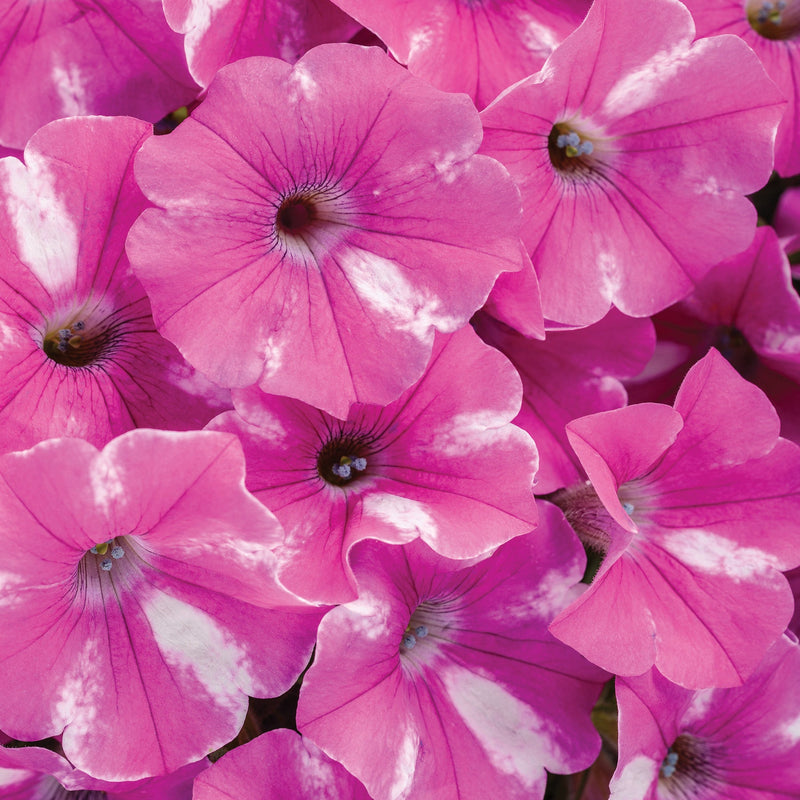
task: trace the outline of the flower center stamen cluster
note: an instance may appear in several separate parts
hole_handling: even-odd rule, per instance
[[[124,549],[113,539],[93,546],[89,551],[92,554],[102,557],[99,561],[100,568],[104,571],[109,571],[113,568],[114,561],[123,558],[125,554]]]
[[[576,130],[568,123],[562,122],[553,126],[548,138],[548,151],[552,165],[558,172],[566,174],[587,173],[595,170],[596,162],[593,156],[595,149],[595,144],[590,138]]]
[[[708,743],[687,734],[681,734],[674,741],[663,761],[659,773],[659,780],[669,786],[670,795],[689,798],[699,797],[706,790],[713,790],[715,786],[719,788],[719,780],[710,755]]]
[[[114,351],[119,339],[120,325],[109,321],[109,317],[98,321],[82,319],[50,329],[45,335],[42,341],[42,349],[49,359],[63,366],[77,368],[88,367],[102,362]]]
[[[368,459],[373,453],[372,446],[376,440],[368,433],[343,429],[337,432],[330,431],[328,438],[317,453],[316,466],[318,475],[328,483],[340,487],[354,483],[367,474]]]
[[[362,457],[354,457],[345,455],[340,457],[339,462],[332,465],[331,470],[334,475],[339,478],[345,480],[350,480],[353,475],[353,471],[362,472],[366,469],[367,463],[366,459]]]
[[[789,0],[762,0],[752,0],[747,5],[747,18],[750,25],[759,35],[772,40],[785,40],[795,38],[800,32],[800,14],[797,7]]]

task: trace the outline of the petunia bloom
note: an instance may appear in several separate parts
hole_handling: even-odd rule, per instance
[[[800,444],[800,300],[792,285],[788,261],[773,230],[765,225],[758,229],[750,247],[742,253],[717,265],[704,278],[688,298],[658,314],[654,319],[658,339],[655,356],[643,375],[628,384],[631,401],[653,400],[671,402],[679,384],[690,366],[713,346],[734,366],[739,374],[763,390],[779,414],[782,435]]]
[[[800,795],[800,649],[797,640],[784,635],[774,644],[748,682],[743,687],[692,692],[669,683],[654,670],[638,678],[617,679],[616,688],[619,711],[619,763],[611,784],[611,800],[782,800]]]
[[[5,800],[192,800],[192,786],[195,777],[210,765],[207,758],[185,766],[169,775],[130,782],[114,783],[95,779],[76,769],[60,754],[37,746],[0,748],[0,799]]]
[[[519,192],[505,169],[493,159],[475,155],[482,135],[479,117],[467,97],[438,92],[404,70],[379,49],[332,43],[314,48],[293,67],[277,59],[251,57],[222,68],[195,114],[169,136],[150,138],[136,158],[136,176],[148,197],[161,208],[146,210],[131,230],[127,252],[152,301],[156,324],[192,364],[222,385],[236,389],[256,384],[267,393],[289,395],[344,419],[352,402],[387,404],[421,376],[430,355],[435,330],[451,332],[461,328],[485,301],[499,272],[521,268]],[[162,269],[162,252],[172,252],[170,270]]]
[[[64,754],[77,769],[101,780],[119,782],[166,774],[202,757],[234,737],[243,723],[249,696],[274,697],[291,687],[309,659],[320,614],[281,588],[274,578],[274,549],[283,537],[278,521],[244,489],[244,458],[236,438],[222,433],[134,430],[113,440],[101,452],[80,439],[55,439],[0,458],[0,544],[4,556],[0,581],[0,724],[6,733],[26,742],[61,734]]]
[[[568,436],[591,483],[574,485],[550,498],[560,506],[586,546],[603,560],[588,590],[554,621],[550,631],[594,662],[621,676],[640,675],[654,665],[670,680],[688,688],[740,686],[756,668],[770,645],[782,634],[792,614],[793,597],[782,571],[800,563],[800,447],[778,436],[779,419],[763,393],[743,378],[713,349],[687,373],[673,407],[646,402],[581,418],[568,424]]]
[[[275,56],[293,64],[311,47],[327,42],[346,41],[361,27],[329,0],[216,0],[163,0],[167,21],[174,30],[185,35],[185,47],[189,68],[196,81],[205,88],[209,85],[220,68],[239,59],[254,55]]]
[[[588,716],[606,675],[548,634],[547,624],[564,606],[586,562],[576,539],[549,507],[540,529],[502,545],[492,556],[477,563],[454,562],[435,555],[421,540],[400,546],[365,541],[355,547],[352,562],[359,586],[359,599],[331,610],[321,622],[314,662],[304,678],[297,711],[298,729],[360,779],[375,800],[477,800],[489,797],[528,800],[544,795],[545,769],[562,773],[587,768],[599,750],[599,739]]]
[[[537,494],[542,495],[572,484],[585,477],[577,457],[568,442],[565,425],[574,419],[592,413],[623,407],[626,403],[626,391],[618,378],[636,375],[647,363],[656,342],[651,320],[629,318],[613,309],[600,322],[574,331],[548,331],[545,341],[535,341],[481,313],[473,319],[473,325],[481,337],[508,357],[520,374],[523,386],[522,407],[514,422],[529,433],[536,443],[540,458],[536,487]]]
[[[131,118],[89,118],[57,120],[36,133],[25,149],[25,163],[13,157],[0,160],[0,260],[3,266],[0,287],[0,373],[0,450],[23,449],[52,436],[78,436],[100,445],[136,426],[179,429],[198,428],[230,403],[229,395],[199,375],[155,329],[145,291],[132,273],[123,249],[129,227],[147,203],[133,181],[132,158],[137,149],[151,134],[151,126]]]
[[[292,731],[283,729],[270,731],[229,752],[196,779],[193,800],[229,800],[232,796],[239,800],[318,800],[370,800],[370,796],[360,782],[346,771],[343,766],[325,755],[312,741]]]
[[[510,423],[520,408],[521,388],[515,369],[499,352],[483,344],[468,326],[454,335],[437,335],[430,364],[421,379],[389,406],[353,405],[346,419],[338,419],[292,398],[267,395],[254,388],[233,391],[236,410],[219,416],[207,427],[239,434],[247,461],[247,488],[278,516],[286,531],[286,544],[279,550],[281,580],[289,589],[307,599],[331,604],[355,599],[355,581],[348,559],[352,546],[365,537],[398,544],[420,537],[435,551],[451,558],[472,558],[490,551],[500,544],[535,527],[537,516],[532,486],[538,462],[535,444],[525,432]]]
[[[486,135],[480,151],[503,161],[522,190],[524,216],[522,234],[540,281],[545,319],[578,327],[601,319],[612,304],[630,316],[648,316],[683,298],[715,263],[746,248],[755,231],[756,211],[744,195],[761,187],[771,175],[774,135],[785,103],[752,51],[736,36],[714,37],[693,42],[695,33],[690,14],[678,0],[596,0],[581,26],[554,51],[540,72],[512,86],[481,113]]]
[[[800,4],[795,0],[687,0],[685,4],[691,12],[695,22],[698,36],[732,34],[741,37],[756,53],[769,75],[781,90],[788,103],[778,128],[775,151],[775,170],[784,177],[800,173],[800,151],[797,146],[797,140],[800,135],[800,95],[797,90],[800,78]]]
[[[155,122],[169,112],[192,101],[199,90],[189,73],[183,48],[183,38],[171,30],[167,24],[160,0],[126,0],[122,2],[63,0],[5,3],[0,23],[0,144],[21,149],[31,135],[43,125],[58,118],[82,115],[128,115]]]
[[[479,108],[483,108],[506,87],[538,70],[552,51],[579,25],[590,5],[589,0],[516,0],[512,2],[488,0],[335,0],[338,5],[379,36],[397,60],[407,65],[410,71],[446,91],[467,93]]]

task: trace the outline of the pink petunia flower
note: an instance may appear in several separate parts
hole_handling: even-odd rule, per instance
[[[519,410],[521,390],[517,373],[501,353],[483,344],[469,327],[449,336],[437,334],[430,365],[421,379],[389,406],[353,405],[346,419],[338,419],[292,398],[266,395],[255,389],[233,391],[236,411],[223,414],[210,423],[210,428],[239,434],[247,459],[247,486],[281,521],[288,537],[280,552],[282,582],[292,591],[314,602],[344,602],[356,598],[355,581],[348,559],[353,544],[367,537],[397,544],[421,537],[432,549],[450,558],[472,558],[487,552],[516,535],[526,533],[536,526],[537,516],[532,486],[538,462],[535,445],[526,433],[510,423]]]
[[[619,708],[619,763],[611,784],[611,800],[784,800],[800,796],[800,650],[797,640],[784,635],[772,646],[760,666],[743,687],[692,692],[669,683],[654,670],[638,678],[617,679],[616,691]]]
[[[136,426],[183,429],[200,427],[219,411],[229,406],[230,396],[197,374],[155,329],[144,290],[131,271],[123,248],[129,226],[147,203],[133,182],[132,155],[150,134],[150,126],[133,118],[93,118],[61,119],[41,129],[27,145],[24,164],[14,157],[0,160],[0,257],[3,267],[0,285],[0,373],[0,450],[23,449],[51,436],[81,436],[99,445]]]
[[[292,685],[308,661],[320,612],[303,605],[275,582],[273,549],[283,536],[276,519],[244,489],[244,459],[236,438],[222,433],[135,430],[113,440],[101,452],[80,439],[51,439],[30,450],[0,457],[0,539],[4,556],[0,578],[0,724],[5,732],[25,742],[61,734],[64,754],[77,769],[103,781],[130,781],[171,772],[200,758],[234,737],[244,721],[249,696],[278,696]]]
[[[585,478],[580,462],[568,442],[565,425],[572,420],[588,414],[625,406],[627,397],[625,390],[618,378],[635,375],[645,366],[653,351],[656,339],[650,320],[628,318],[613,308],[602,321],[588,327],[572,331],[549,331],[544,342],[532,340],[483,314],[475,315],[473,325],[481,337],[508,357],[520,374],[523,386],[522,408],[514,422],[529,433],[536,443],[540,458],[536,481],[536,492],[541,495],[551,492]]]
[[[769,75],[781,90],[788,103],[778,129],[775,150],[775,170],[782,175],[790,176],[800,172],[800,154],[797,143],[800,132],[800,97],[797,92],[800,79],[800,4],[794,0],[685,0],[685,5],[691,10],[699,37],[721,34],[731,34],[741,37],[756,53]]]
[[[199,90],[189,74],[183,49],[183,38],[171,30],[167,24],[160,0],[125,0],[121,2],[68,0],[6,2],[0,24],[0,144],[21,149],[31,135],[44,124],[58,118],[91,114],[136,116],[154,123],[169,112],[190,102]]]
[[[591,482],[574,486],[550,497],[561,507],[586,547],[603,560],[588,590],[551,624],[551,632],[595,663],[621,676],[639,675],[654,665],[669,679],[688,688],[740,686],[755,669],[770,645],[782,634],[792,614],[793,599],[781,571],[800,564],[800,447],[778,436],[779,419],[763,393],[740,377],[714,349],[688,372],[673,406],[643,403],[578,419],[568,425],[568,436]]]
[[[370,800],[370,796],[360,782],[346,771],[342,765],[329,758],[309,739],[289,730],[272,730],[229,752],[196,779],[193,800],[257,800],[320,800],[326,798],[333,800]]]
[[[767,226],[759,228],[751,246],[741,254],[719,264],[708,273],[687,299],[657,315],[654,320],[658,337],[655,356],[643,375],[628,384],[631,401],[654,400],[671,403],[679,384],[691,365],[713,346],[746,378],[764,391],[780,416],[782,436],[800,442],[800,300],[792,285],[788,261],[773,230]]]
[[[453,562],[436,555],[420,540],[401,546],[362,541],[354,550],[352,562],[359,586],[359,600],[334,608],[321,622],[314,662],[303,680],[297,712],[298,729],[358,777],[376,800],[464,800],[542,798],[546,771],[569,772],[587,767],[598,753],[599,739],[588,716],[606,675],[550,636],[546,625],[565,605],[586,561],[575,538],[549,507],[538,530],[502,545],[492,556],[478,563]]]
[[[292,396],[344,419],[352,402],[387,404],[421,376],[430,355],[435,329],[449,333],[463,326],[485,300],[499,272],[521,268],[518,191],[504,168],[492,159],[474,155],[481,138],[480,120],[467,97],[442,93],[410,75],[379,49],[334,43],[314,48],[292,67],[275,59],[253,57],[222,68],[199,109],[170,136],[150,138],[136,159],[136,175],[146,194],[162,208],[146,210],[132,229],[127,250],[151,298],[158,330],[177,344],[188,360],[220,384],[235,388],[258,384],[265,392]],[[162,252],[173,253],[169,271],[162,268]]]
[[[0,799],[5,800],[192,800],[192,789],[194,778],[209,766],[208,759],[202,759],[163,777],[147,778],[140,781],[117,783],[97,780],[76,769],[61,755],[41,747],[27,746],[0,749]]]
[[[378,35],[387,45],[392,55],[413,73],[445,91],[467,93],[479,108],[483,108],[506,87],[538,70],[550,54],[580,23],[590,6],[590,0],[482,0],[476,3],[459,0],[334,0],[338,5]]]
[[[360,29],[359,25],[328,0],[213,0],[163,0],[167,21],[174,30],[185,35],[185,45],[189,67],[194,78],[202,87],[207,87],[221,67],[245,57],[257,55],[278,57],[292,64],[313,46],[327,42],[346,41]]]
[[[581,26],[556,49],[540,72],[509,88],[481,114],[486,134],[481,151],[504,162],[522,190],[524,213],[522,235],[540,280],[544,318],[569,325],[584,325],[599,320],[613,304],[630,316],[648,316],[684,297],[715,263],[746,248],[753,236],[757,213],[744,195],[761,187],[771,174],[774,134],[785,103],[751,50],[737,37],[715,37],[695,42],[691,16],[678,0],[596,0]]]

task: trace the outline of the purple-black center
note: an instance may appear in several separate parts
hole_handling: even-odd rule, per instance
[[[749,0],[746,4],[746,12],[748,23],[762,37],[772,40],[787,40],[797,38],[800,33],[800,4],[795,0]]]
[[[592,172],[596,166],[596,160],[594,156],[595,144],[589,137],[576,130],[568,122],[561,122],[554,125],[548,137],[548,152],[551,163],[558,172],[566,175],[575,176]]]
[[[371,454],[370,447],[372,443],[372,438],[356,433],[342,432],[333,436],[325,442],[317,455],[317,472],[327,483],[337,486],[349,485],[357,481],[367,473],[368,458]]]
[[[317,209],[312,197],[304,195],[294,195],[284,199],[278,209],[276,224],[281,232],[297,235],[306,230],[318,217]]]
[[[119,327],[107,319],[91,322],[79,319],[62,326],[49,329],[42,341],[42,349],[49,359],[63,366],[75,368],[85,368],[104,362],[116,347],[119,339]]]
[[[713,764],[713,748],[711,744],[688,734],[681,734],[674,741],[662,763],[659,775],[659,784],[668,791],[671,797],[692,800],[720,788],[718,776]]]

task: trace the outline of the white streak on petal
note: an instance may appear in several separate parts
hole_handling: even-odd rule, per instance
[[[793,746],[799,742],[800,742],[800,714],[793,719],[788,721],[781,726],[780,733],[787,741],[790,746]]]
[[[329,788],[335,784],[337,778],[332,762],[325,761],[323,756],[311,753],[302,744],[296,747],[299,767],[295,774],[299,775],[300,785],[298,796],[324,798],[329,797]]]
[[[21,261],[26,264],[51,294],[73,287],[76,279],[78,244],[78,232],[74,221],[56,191],[54,176],[43,168],[38,160],[32,159],[28,169],[20,162],[7,159],[5,163],[8,179],[6,207],[17,234],[17,250]]]
[[[517,698],[493,680],[480,676],[461,667],[442,667],[440,674],[450,699],[459,714],[480,743],[494,767],[505,774],[516,776],[529,791],[545,783],[544,767],[562,762],[565,757],[546,730],[547,723],[538,717],[532,708]]]
[[[59,66],[54,66],[52,74],[52,80],[61,101],[61,112],[58,116],[78,116],[88,114],[88,109],[85,86],[77,65],[71,64],[67,70]]]
[[[102,704],[102,699],[105,689],[97,682],[97,675],[106,674],[103,670],[98,670],[95,665],[102,656],[98,653],[98,641],[94,639],[86,639],[83,644],[80,655],[74,662],[61,683],[59,692],[56,698],[54,708],[56,720],[69,725],[65,733],[65,739],[72,741],[84,739],[92,734],[95,719]],[[70,749],[69,743],[65,746]],[[108,658],[107,652],[104,657]]]
[[[625,74],[607,94],[599,115],[602,118],[618,118],[633,114],[654,104],[660,94],[660,89],[663,85],[675,80],[678,73],[693,63],[695,59],[689,56],[685,42],[679,42],[670,49],[666,49],[656,54],[640,67]]]
[[[338,257],[350,284],[359,297],[376,312],[392,322],[395,328],[409,333],[422,342],[430,335],[431,326],[443,332],[451,332],[459,328],[464,323],[461,319],[442,313],[440,300],[410,283],[396,263],[375,254],[349,248]]]
[[[437,532],[436,523],[424,504],[407,498],[395,495],[373,493],[364,495],[362,501],[362,515],[366,518],[372,517],[383,521],[405,534],[422,535],[429,537],[435,536]]]
[[[511,440],[519,435],[518,431],[514,426],[504,424],[505,420],[511,420],[519,410],[519,397],[510,392],[506,409],[484,409],[457,414],[438,428],[434,433],[428,451],[442,457],[452,458],[477,454]],[[526,465],[520,465],[521,470]]]
[[[647,789],[656,779],[660,765],[655,760],[644,755],[638,755],[625,765],[614,784],[612,794],[615,800],[633,800],[633,798],[643,798],[647,793]]]
[[[419,746],[419,738],[414,727],[410,724],[405,733],[396,759],[393,780],[389,793],[389,797],[394,798],[405,797],[405,794],[409,789],[413,781]]]
[[[293,86],[292,99],[296,102],[301,99],[312,101],[316,99],[319,93],[319,86],[312,76],[311,72],[302,65],[296,65],[290,77],[290,80]]]
[[[109,513],[115,504],[125,496],[125,487],[117,469],[111,458],[101,453],[91,464],[89,472],[90,485],[92,489],[94,501],[97,508],[105,513]],[[114,533],[106,531],[97,531],[98,542],[111,537]]]
[[[232,715],[238,718],[243,692],[250,684],[250,664],[246,653],[214,619],[203,611],[180,600],[160,592],[155,592],[143,600],[143,607],[153,632],[157,644],[171,668],[183,669],[192,673],[221,708],[229,708]]]
[[[669,552],[691,567],[709,574],[724,574],[738,582],[743,580],[748,581],[760,575],[768,574],[771,569],[779,570],[779,563],[774,556],[757,548],[736,546],[736,542],[702,529],[683,529],[665,535],[661,543]]]
[[[350,630],[360,638],[365,638],[371,641],[386,641],[387,631],[396,626],[396,613],[392,605],[378,597],[370,594],[363,589],[356,600],[347,604],[347,623]],[[400,638],[398,633],[398,660]]]

